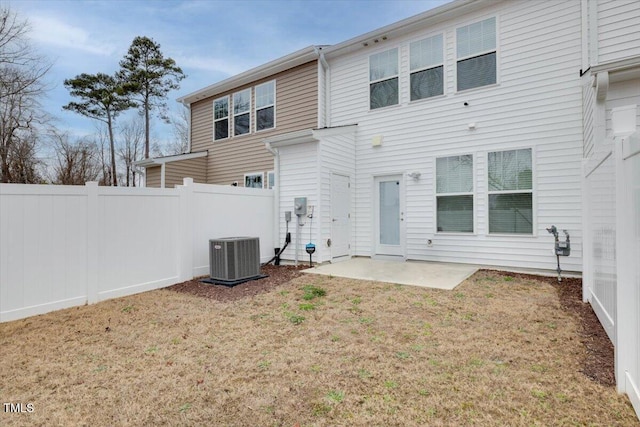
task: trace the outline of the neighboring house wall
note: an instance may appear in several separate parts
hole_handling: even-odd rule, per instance
[[[355,255],[375,255],[375,236],[374,176],[402,174],[405,193],[404,224],[406,239],[405,257],[420,260],[459,262],[515,267],[555,269],[556,259],[551,253],[554,238],[544,229],[552,224],[571,233],[572,255],[561,259],[563,270],[582,271],[581,242],[582,238],[580,184],[582,143],[582,88],[579,74],[581,62],[581,24],[580,1],[510,1],[491,5],[479,12],[460,16],[455,20],[440,21],[408,36],[387,40],[339,57],[327,57],[330,64],[330,125],[335,126],[357,123],[355,198]],[[488,210],[487,157],[489,152],[531,147],[533,159],[533,233],[529,235],[491,235],[488,230]],[[437,157],[473,154],[474,233],[439,233],[436,228],[435,163]],[[456,92],[456,27],[495,16],[497,24],[497,85]],[[437,34],[444,35],[444,95],[409,102],[409,43]],[[369,55],[398,47],[399,57],[399,104],[369,111]],[[406,174],[415,171],[422,173],[418,180],[409,179]],[[376,137],[382,137],[382,146],[371,146]]]
[[[159,166],[147,167],[145,169],[145,187],[160,188],[161,186],[161,166],[157,165]]]
[[[640,55],[640,17],[638,0],[597,0],[597,20],[598,59],[597,63],[602,63],[631,56]],[[592,62],[593,66],[597,62]]]
[[[177,185],[183,185],[183,178],[192,178],[195,183],[206,183],[206,179],[207,173],[206,169],[207,165],[207,157],[198,158],[165,163],[165,188],[173,188]],[[146,167],[146,187],[153,187],[157,188],[161,187],[161,166]]]
[[[318,61],[313,61],[277,74],[191,104],[191,151],[208,150],[207,182],[214,184],[231,184],[236,181],[243,187],[245,173],[261,172],[265,173],[264,180],[266,181],[266,172],[273,170],[273,156],[266,150],[262,141],[268,137],[297,130],[315,128],[318,124]],[[214,141],[213,130],[213,101],[228,94],[232,99],[233,93],[248,88],[253,88],[257,85],[275,79],[275,128],[257,132],[253,130],[247,134]],[[254,90],[252,90],[251,125],[255,130],[255,101]]]

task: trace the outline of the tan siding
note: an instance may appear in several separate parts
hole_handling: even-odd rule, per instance
[[[153,167],[146,167],[146,174],[145,183],[146,187],[150,187],[159,188],[161,183],[161,166],[155,166]]]
[[[173,188],[177,185],[183,185],[183,178],[188,177],[193,178],[195,183],[206,183],[206,175],[207,157],[171,162],[165,164],[165,188]],[[161,184],[161,166],[146,167],[146,187],[160,188]]]
[[[316,128],[318,121],[318,100],[317,61],[312,61],[295,68],[235,89],[231,91],[222,93],[192,104],[192,151],[209,150],[206,182],[216,184],[230,184],[235,181],[244,184],[244,174],[251,172],[265,172],[273,170],[273,156],[266,150],[262,141],[268,137],[298,130]],[[231,95],[235,92],[271,80],[276,80],[276,128],[231,138],[213,142],[213,117],[212,106],[213,100],[226,95]],[[251,126],[255,127],[253,107],[251,113]],[[256,100],[252,92],[252,108]]]
[[[206,173],[207,157],[202,157],[198,158],[166,163],[165,178],[165,188],[173,188],[177,185],[182,185],[185,177],[193,178],[194,182],[199,183],[206,183]]]

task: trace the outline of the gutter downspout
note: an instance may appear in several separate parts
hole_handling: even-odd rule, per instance
[[[329,100],[330,94],[330,68],[328,63],[323,52],[319,49],[316,50],[319,54],[319,59],[325,71],[324,76],[325,83],[324,88],[325,88],[324,101],[325,118],[324,123],[324,127],[331,127],[330,112],[330,104]]]
[[[165,175],[166,169],[165,165],[167,165],[163,162],[161,165],[161,177],[160,188],[165,188]]]
[[[278,149],[272,147],[270,142],[265,142],[265,147],[274,157],[274,194],[273,221],[274,225],[273,230],[274,244],[274,248],[279,244],[280,240],[279,222],[280,202],[280,158]]]

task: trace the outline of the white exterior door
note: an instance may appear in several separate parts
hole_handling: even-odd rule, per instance
[[[331,176],[331,259],[349,256],[350,252],[350,241],[349,237],[350,233],[350,177],[333,173]]]
[[[403,178],[401,174],[392,176],[376,177],[374,182],[375,242],[375,255],[380,255],[399,256],[404,257],[405,253],[404,242],[404,199]]]

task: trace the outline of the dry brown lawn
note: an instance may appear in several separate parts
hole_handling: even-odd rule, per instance
[[[0,324],[0,397],[3,402],[33,403],[33,413],[0,413],[0,425],[94,426],[135,425],[321,426],[556,425],[633,426],[639,423],[626,397],[617,394],[615,388],[594,382],[580,372],[586,351],[578,336],[576,318],[562,309],[555,288],[541,281],[478,272],[452,292],[311,275],[302,276],[262,294],[224,303],[168,290],[155,291],[7,323]]]

